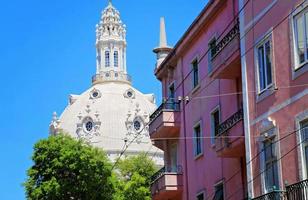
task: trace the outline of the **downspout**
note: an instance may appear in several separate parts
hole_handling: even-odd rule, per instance
[[[239,0],[239,8],[240,14],[239,12],[240,30],[240,39],[241,37],[240,44],[241,60],[242,82],[243,102],[244,122],[245,144],[246,165],[247,171],[246,169],[247,177],[247,185],[248,199],[253,197],[254,193],[253,182],[251,182],[253,176],[252,163],[250,162],[252,157],[251,153],[251,140],[250,129],[249,108],[248,83],[247,70],[246,62],[246,58],[245,53],[246,55],[245,36],[245,21],[244,16],[245,18],[244,0]]]
[[[185,153],[184,157],[185,161],[184,160],[185,168],[185,180],[186,195],[186,199],[189,199],[189,195],[188,180],[188,175],[187,158],[187,142],[186,125],[186,104],[185,96],[184,83],[184,76],[183,63],[183,59],[182,57],[180,58],[181,62],[181,70],[182,92],[183,98],[182,102],[183,108],[183,119],[184,141],[184,153]]]

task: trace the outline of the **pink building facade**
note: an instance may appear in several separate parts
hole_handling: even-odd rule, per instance
[[[252,161],[247,164],[248,177],[247,183],[250,196],[259,199],[269,198],[274,199],[308,199],[307,186],[307,159],[308,153],[307,145],[308,121],[308,68],[307,64],[308,26],[308,2],[301,0],[276,0],[250,1],[242,1],[243,12],[240,17],[241,29],[241,50],[243,82],[245,86],[243,96],[246,120],[246,139],[246,159]]]
[[[162,95],[165,101],[151,117],[150,130],[150,136],[156,146],[165,151],[165,167],[153,177],[152,192],[153,199],[184,199],[231,199],[238,200],[246,197],[246,169],[242,95],[240,47],[239,32],[239,23],[237,15],[239,6],[237,1],[210,1],[182,38],[172,50],[164,43],[154,50],[158,55],[158,63],[155,74],[162,84]],[[240,186],[242,190],[234,191],[233,186]],[[165,57],[169,53],[167,57],[160,64],[161,58]],[[236,94],[223,96],[220,94],[232,94]]]
[[[159,47],[154,50],[157,55],[156,77],[162,84],[163,103],[151,116],[149,131],[154,144],[165,152],[165,166],[153,176],[151,190],[153,199],[167,200],[172,199],[191,200],[213,199],[218,200],[228,199],[232,200],[247,199],[308,199],[308,138],[308,85],[308,2],[300,0],[211,0],[173,48],[167,46],[163,22],[161,26],[161,39]]]

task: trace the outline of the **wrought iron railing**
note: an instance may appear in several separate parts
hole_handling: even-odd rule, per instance
[[[218,128],[217,135],[219,136],[223,134],[233,127],[234,126],[240,121],[243,120],[243,111],[241,108],[239,111],[234,114],[229,118],[219,125]]]
[[[174,173],[177,174],[181,174],[183,173],[182,166],[180,165],[178,165],[173,167],[171,166],[167,167],[165,166],[155,173],[151,178],[151,183],[153,184],[156,180],[160,178],[166,174]]]
[[[154,111],[154,112],[150,117],[150,122],[157,118],[163,111],[180,111],[180,106],[179,102],[174,102],[168,101],[163,103]]]
[[[285,191],[281,191],[277,190],[278,191],[273,191],[258,197],[251,199],[254,200],[287,200],[286,192]]]
[[[129,82],[129,84],[132,80],[130,75],[120,72],[114,71],[110,70],[112,71],[104,72],[100,72],[100,74],[97,74],[92,77],[92,82],[93,84],[103,82],[114,81],[118,81]]]
[[[211,49],[212,55],[212,60],[229,44],[233,39],[239,35],[239,22],[237,22],[237,24],[227,33],[225,37],[221,40]]]
[[[295,184],[290,185],[286,187],[287,195],[287,199],[290,200],[308,200],[308,180],[304,180],[304,181],[299,182]]]

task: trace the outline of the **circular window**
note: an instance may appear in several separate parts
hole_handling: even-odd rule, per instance
[[[96,99],[101,97],[101,94],[99,90],[95,89],[93,89],[90,94],[90,98],[95,99]]]
[[[127,96],[131,98],[133,95],[134,94],[130,91],[128,91],[127,94]]]
[[[86,123],[85,126],[87,131],[90,132],[93,130],[93,122],[90,122],[90,121]]]
[[[88,133],[92,132],[93,130],[95,125],[94,124],[93,120],[90,118],[86,118],[84,121],[84,126],[83,124],[84,127],[84,131]]]
[[[92,94],[93,97],[95,98],[99,96],[99,93],[96,91],[95,90]]]
[[[141,123],[139,121],[135,121],[134,124],[134,128],[136,131],[140,131],[141,127]]]

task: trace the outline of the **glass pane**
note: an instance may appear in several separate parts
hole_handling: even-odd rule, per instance
[[[306,172],[308,172],[308,146],[305,146],[304,151],[305,155],[303,156],[305,156],[305,160]]]
[[[199,77],[198,72],[198,61],[194,61],[193,64],[193,77],[194,75],[193,80],[194,87],[196,87],[198,85],[199,81],[199,79],[198,75]]]
[[[265,48],[266,62],[266,66],[267,82],[266,84],[267,86],[272,84],[272,67],[271,52],[271,48],[270,41],[269,41],[265,43]]]
[[[118,53],[116,50],[114,53],[114,66],[117,67],[118,67]]]
[[[265,142],[264,145],[265,151],[264,149],[265,157],[265,162],[267,162],[271,159],[272,155],[272,146],[270,142]]]
[[[302,138],[303,143],[308,143],[308,120],[301,122],[300,125],[300,130]]]
[[[109,51],[106,51],[105,54],[105,66],[108,67],[110,66],[110,55]]]
[[[262,46],[258,48],[258,60],[259,76],[259,84],[260,90],[266,89],[265,88],[265,79],[264,62],[264,56],[263,51],[264,53],[264,47]]]
[[[273,170],[272,163],[267,163],[266,166],[265,171],[266,169],[265,174],[266,188],[269,192],[270,191],[273,189],[274,180],[273,182]]]
[[[301,18],[296,19],[296,23],[297,39],[298,56],[299,62],[300,64],[304,62],[305,60],[305,56],[304,51],[305,53],[304,44],[305,41],[304,36],[304,28],[303,17],[299,17]]]
[[[214,123],[214,131],[216,137],[218,134],[218,127],[220,123],[219,115],[219,111],[218,110],[213,113]]]
[[[221,184],[215,187],[215,193],[214,200],[223,200],[224,198],[223,184]]]
[[[276,160],[271,164],[273,165],[272,170],[273,168],[273,187],[275,188],[272,188],[278,190],[279,188],[279,180],[278,176],[279,178],[278,171],[278,164]]]
[[[197,200],[204,200],[204,194],[203,193],[197,196]]]
[[[308,29],[307,31],[308,25],[308,13],[305,13],[305,24],[304,29],[305,27],[306,41],[306,45],[305,43],[306,47],[306,59],[308,59]]]

